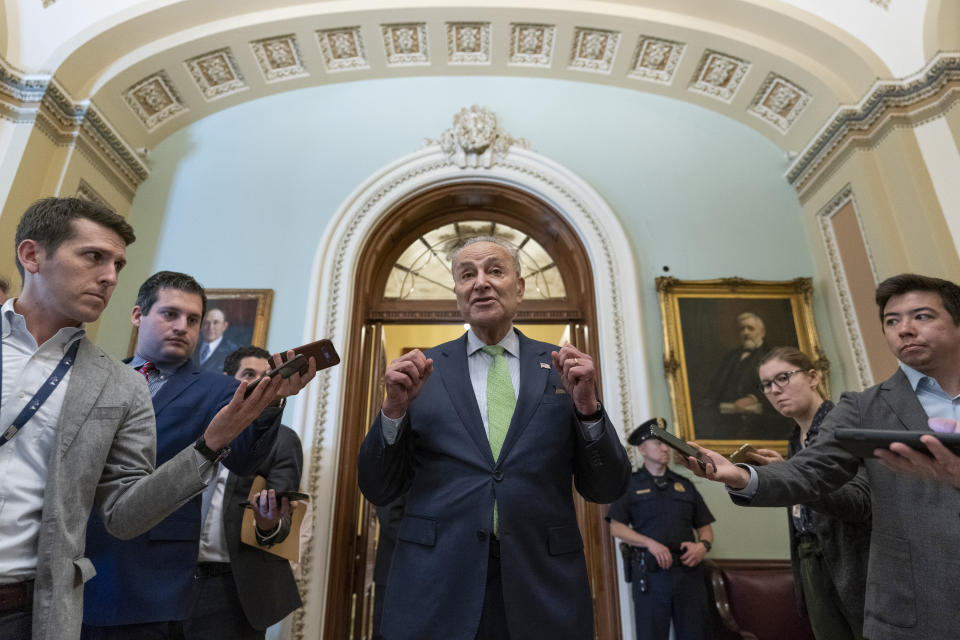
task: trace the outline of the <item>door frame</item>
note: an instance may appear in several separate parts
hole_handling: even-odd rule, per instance
[[[594,275],[597,318],[595,328],[599,359],[604,362],[603,394],[605,405],[622,438],[635,424],[634,415],[649,415],[649,387],[637,273],[633,250],[620,220],[599,193],[575,173],[536,152],[514,148],[488,168],[458,168],[437,144],[400,159],[372,175],[347,198],[327,228],[314,258],[304,335],[305,342],[327,336],[341,349],[345,362],[363,357],[350,334],[363,249],[381,219],[400,203],[421,192],[454,183],[478,181],[503,184],[525,192],[549,205],[574,229],[589,258]],[[346,405],[357,401],[346,385],[346,366],[323,371],[295,408],[294,424],[308,446],[308,489],[313,496],[312,535],[301,557],[301,590],[306,604],[292,621],[292,638],[319,637],[324,626],[333,536],[338,513],[335,496],[342,438],[341,428]],[[629,624],[629,595],[619,583],[623,629]],[[652,281],[643,293],[650,299],[655,294]]]

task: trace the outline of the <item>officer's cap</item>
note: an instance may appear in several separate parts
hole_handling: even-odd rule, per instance
[[[667,424],[665,419],[657,417],[646,421],[637,427],[629,436],[627,440],[629,444],[637,446],[648,439],[652,437],[650,429],[655,426],[662,429],[666,429]]]

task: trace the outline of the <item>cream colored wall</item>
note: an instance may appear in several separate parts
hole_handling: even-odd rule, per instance
[[[0,273],[11,280],[13,296],[20,290],[20,279],[16,269],[14,248],[16,227],[24,211],[37,199],[51,195],[65,197],[76,196],[81,178],[92,188],[120,215],[127,216],[131,203],[103,174],[92,161],[75,146],[57,145],[36,126],[28,141],[25,152],[0,216],[0,246],[10,249],[0,252]],[[87,325],[87,334],[92,340],[96,338],[100,322]]]

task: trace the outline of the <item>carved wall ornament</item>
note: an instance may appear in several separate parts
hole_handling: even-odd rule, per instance
[[[782,133],[786,133],[809,103],[812,97],[808,92],[785,78],[770,72],[747,111],[759,117],[773,126]]]
[[[549,67],[552,61],[556,26],[541,24],[512,23],[511,27],[509,64],[519,66],[530,66]]]
[[[636,46],[629,76],[635,78],[665,84],[671,84],[678,65],[686,48],[685,44],[673,41],[641,36]]]
[[[362,35],[359,26],[316,31],[327,72],[336,72],[369,68],[369,64]]]
[[[288,80],[309,75],[306,69],[294,33],[285,35],[254,41],[250,45],[264,78],[267,83]]]
[[[889,9],[890,0],[870,0],[870,2],[886,10]]]
[[[92,202],[112,208],[100,194],[95,191],[85,180],[80,179],[76,194],[76,197],[86,201]]]
[[[620,40],[620,32],[606,30],[577,28],[574,35],[574,43],[571,52],[569,68],[601,73],[610,73]]]
[[[0,118],[17,123],[29,123],[34,121],[38,107],[51,81],[51,76],[46,74],[27,74],[17,69],[8,63],[0,55]]]
[[[429,61],[426,23],[408,23],[406,24],[396,24],[380,25],[385,48],[386,63],[389,66],[428,65]]]
[[[152,131],[179,114],[185,113],[188,109],[165,71],[159,71],[133,85],[124,92],[124,99],[144,125],[148,131]]]
[[[751,63],[741,59],[714,51],[707,50],[702,57],[689,88],[691,91],[727,102],[731,102],[743,80],[751,67]]]
[[[861,388],[866,388],[874,383],[873,375],[848,281],[841,257],[832,221],[833,216],[848,205],[852,205],[861,234],[874,280],[878,281],[877,273],[872,254],[863,228],[861,216],[852,192],[851,184],[847,184],[817,213],[817,217],[834,284],[843,314],[844,326],[851,349],[859,383]]]
[[[232,53],[229,48],[223,48],[186,60],[184,64],[206,101],[211,101],[231,95],[249,88]]]
[[[464,65],[491,64],[491,32],[490,23],[447,23],[447,40],[448,60],[449,64]]]
[[[495,162],[502,161],[512,145],[529,150],[529,142],[524,138],[517,139],[498,128],[496,115],[488,108],[474,105],[461,109],[454,117],[453,127],[444,131],[438,140],[426,139],[426,145],[438,144],[451,162],[461,168],[472,167],[490,168]]]

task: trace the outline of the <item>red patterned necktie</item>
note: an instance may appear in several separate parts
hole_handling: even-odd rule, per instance
[[[154,363],[147,361],[137,369],[144,377],[149,383],[151,373],[156,370]]]

